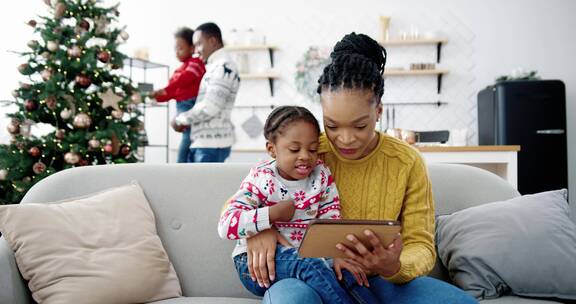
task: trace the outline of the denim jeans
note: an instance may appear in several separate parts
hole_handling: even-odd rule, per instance
[[[192,129],[188,128],[182,132],[182,136],[178,152],[177,163],[185,163],[189,161],[189,157],[188,157],[190,149],[191,141],[190,133]],[[193,108],[194,104],[195,104],[196,98],[192,98],[187,100],[181,101],[176,103],[177,114],[183,113],[188,111]]]
[[[377,297],[381,303],[403,303],[422,304],[427,303],[434,304],[449,303],[467,304],[478,303],[478,301],[474,298],[460,289],[448,283],[429,277],[419,277],[406,284],[394,284],[380,278],[374,277],[369,280],[370,284],[370,288]],[[297,279],[286,279],[271,286],[266,292],[263,298],[263,304],[280,304],[315,303],[319,304],[324,303],[315,290],[302,281]]]
[[[224,148],[189,148],[188,162],[203,163],[210,163],[214,162],[214,163],[218,162],[220,163],[225,161],[229,156],[231,151],[231,147]]]
[[[349,295],[340,284],[330,264],[325,259],[313,258],[299,258],[295,248],[277,246],[275,259],[276,267],[276,277],[271,286],[273,286],[285,279],[296,278],[302,281],[319,295],[319,299],[325,303],[354,303],[353,299]],[[258,296],[264,296],[268,288],[258,286],[257,282],[252,281],[248,270],[247,257],[247,253],[234,256],[235,265],[241,281],[249,291]],[[287,294],[283,294],[282,297],[292,298],[292,295]],[[299,303],[308,303],[308,301],[302,301]],[[348,275],[352,276],[349,272]]]

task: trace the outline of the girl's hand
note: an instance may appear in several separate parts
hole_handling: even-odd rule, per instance
[[[400,270],[400,255],[403,248],[403,244],[401,234],[399,234],[389,246],[384,247],[376,235],[371,230],[366,230],[365,234],[368,238],[370,243],[374,249],[370,251],[353,235],[348,235],[347,239],[352,242],[356,252],[352,251],[351,249],[340,243],[335,246],[349,258],[353,260],[369,271],[387,277],[394,275]]]
[[[247,239],[247,255],[248,269],[252,280],[258,282],[259,286],[264,287],[270,287],[270,282],[275,280],[276,273],[275,270],[275,254],[277,242],[287,247],[291,247],[290,243],[285,239],[273,228],[261,232]]]
[[[370,287],[366,274],[361,265],[354,261],[354,260],[338,258],[334,258],[334,269],[338,280],[342,280],[343,276],[342,275],[342,270],[345,269],[349,271],[353,274],[356,279],[357,283],[361,286],[366,285],[364,286]]]
[[[275,222],[289,222],[294,215],[296,209],[292,201],[281,201],[274,205],[269,208],[269,214],[270,222],[274,223]]]

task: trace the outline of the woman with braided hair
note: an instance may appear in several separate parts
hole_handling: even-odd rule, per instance
[[[370,290],[384,303],[478,303],[474,298],[452,285],[426,276],[433,269],[436,259],[434,240],[434,204],[430,182],[424,162],[418,152],[407,144],[374,129],[382,113],[381,99],[384,91],[384,80],[383,75],[386,58],[386,50],[374,40],[363,34],[350,33],[336,44],[331,55],[332,61],[324,70],[319,80],[318,92],[321,98],[325,134],[321,134],[318,155],[332,172],[340,196],[341,216],[346,219],[395,220],[402,221],[402,233],[386,248],[371,231],[364,231],[371,241],[371,251],[353,235],[346,236],[356,248],[348,248],[342,244],[336,246],[369,275]],[[248,268],[252,277],[261,284],[268,286],[276,277],[274,261],[276,245],[281,237],[275,229],[269,229],[247,239]],[[274,283],[264,296],[264,303],[321,303],[319,296],[303,282],[297,279],[287,279]]]

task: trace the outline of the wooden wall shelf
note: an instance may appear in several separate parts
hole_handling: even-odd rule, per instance
[[[225,49],[231,52],[241,52],[264,51],[268,50],[271,66],[272,69],[274,66],[274,51],[277,50],[277,46],[271,45],[234,45],[230,46],[226,46]],[[280,77],[277,74],[266,73],[262,74],[241,74],[239,78],[248,80],[263,79],[268,79],[270,88],[271,96],[274,96],[274,80]]]
[[[411,39],[401,40],[397,39],[395,40],[388,40],[379,43],[385,47],[388,46],[398,46],[431,45],[436,45],[437,51],[437,63],[440,63],[441,55],[441,51],[442,45],[447,43],[449,41],[446,39]]]
[[[268,79],[270,90],[271,96],[274,96],[274,80],[279,78],[281,77],[277,74],[273,73],[261,73],[255,74],[257,73],[251,74],[240,74],[240,79],[243,80],[251,80]]]
[[[432,70],[385,70],[384,75],[387,76],[416,76],[437,75],[437,93],[440,94],[441,92],[442,78],[444,74],[448,74],[449,72],[448,70],[440,69],[436,69]]]

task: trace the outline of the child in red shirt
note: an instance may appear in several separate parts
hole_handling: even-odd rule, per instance
[[[167,86],[163,89],[152,92],[150,96],[160,102],[165,102],[175,98],[177,102],[176,106],[178,114],[188,111],[194,106],[202,77],[206,71],[204,64],[200,58],[193,56],[195,49],[192,40],[194,32],[192,29],[185,27],[178,30],[175,34],[175,49],[178,60],[182,62],[182,66],[175,70]],[[188,161],[189,148],[191,144],[190,133],[190,128],[186,128],[183,132],[177,160],[180,164]]]

